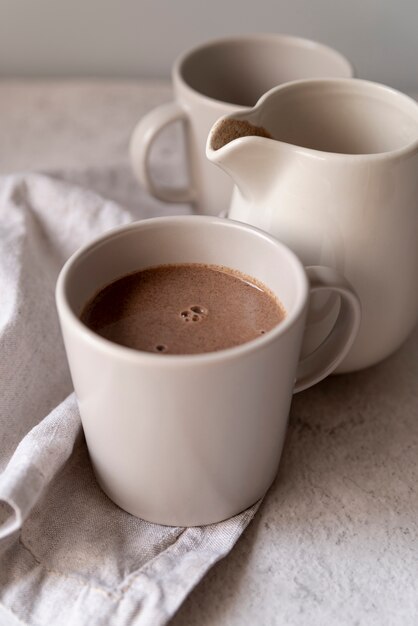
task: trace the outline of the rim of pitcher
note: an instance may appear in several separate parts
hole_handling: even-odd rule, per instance
[[[228,119],[241,119],[251,113],[255,112],[263,106],[267,100],[279,92],[289,91],[317,86],[325,87],[331,85],[338,87],[356,86],[359,90],[373,92],[385,93],[402,102],[416,118],[418,128],[418,101],[412,97],[394,88],[381,83],[364,79],[352,78],[311,78],[292,81],[273,87],[262,95],[253,107],[235,108],[235,111],[227,114],[218,119],[210,130],[207,140],[206,149],[210,154],[218,152],[212,146],[212,138],[220,121]],[[329,152],[325,150],[318,150],[298,145],[298,151],[314,154],[320,153],[336,159],[353,160],[359,161],[364,160],[387,160],[401,157],[418,149],[418,131],[416,138],[400,147],[382,152],[362,153],[349,153]],[[222,146],[222,150],[228,150],[230,145],[236,142],[247,141],[266,141],[266,139],[254,136],[244,136]]]

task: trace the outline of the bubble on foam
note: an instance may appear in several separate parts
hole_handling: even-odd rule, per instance
[[[182,320],[186,322],[192,321],[194,322],[198,322],[208,315],[208,309],[200,305],[192,305],[187,309],[182,310],[179,315]]]
[[[206,308],[200,305],[192,305],[190,308],[191,311],[196,314],[203,315],[207,315],[208,312]]]
[[[155,346],[155,350],[158,352],[163,353],[161,352],[166,352],[168,348],[167,347],[166,345],[162,344],[158,344]]]

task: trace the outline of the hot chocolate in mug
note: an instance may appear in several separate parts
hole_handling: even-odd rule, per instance
[[[57,282],[56,301],[67,354],[87,444],[94,469],[100,484],[112,500],[130,513],[156,523],[180,526],[202,525],[222,520],[242,511],[263,496],[275,477],[283,444],[292,394],[318,382],[335,368],[350,348],[360,324],[360,308],[357,296],[345,279],[334,270],[326,267],[304,268],[294,253],[269,235],[247,225],[208,216],[183,216],[149,219],[113,230],[75,253],[64,266]],[[260,281],[275,295],[286,311],[285,319],[269,331],[248,342],[227,349],[199,354],[175,355],[144,352],[116,344],[95,333],[80,321],[79,316],[86,302],[103,287],[121,276],[149,267],[182,263],[195,263],[224,266]],[[342,301],[339,317],[329,337],[314,353],[300,360],[300,350],[310,292],[330,290],[340,294]]]
[[[132,168],[138,179],[150,194],[166,202],[192,202],[197,213],[217,215],[228,208],[233,186],[228,176],[208,162],[205,156],[205,144],[210,128],[217,119],[241,107],[253,106],[262,94],[272,87],[294,79],[321,77],[352,77],[353,69],[347,59],[333,49],[319,43],[292,36],[276,34],[250,34],[209,41],[186,52],[174,63],[172,77],[175,100],[171,103],[160,106],[140,120],[132,135],[130,149]],[[155,182],[149,164],[149,153],[154,140],[163,128],[176,121],[184,122],[190,181],[186,188],[165,188]]]
[[[273,89],[264,95],[253,109],[239,110],[217,122],[208,137],[207,157],[231,176],[235,186],[228,217],[261,228],[279,238],[297,254],[305,265],[324,264],[334,267],[347,277],[358,293],[362,304],[362,321],[359,334],[350,352],[336,371],[347,372],[373,365],[389,355],[402,344],[418,320],[418,103],[409,97],[386,86],[362,80],[325,79],[296,81]],[[306,339],[310,349],[326,334],[339,306],[334,297],[323,301],[313,300]]]

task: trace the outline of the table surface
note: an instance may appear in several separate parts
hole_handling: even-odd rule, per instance
[[[416,624],[418,617],[418,383],[418,328],[398,352],[377,366],[354,374],[332,377],[294,397],[286,443],[277,477],[258,514],[229,556],[216,565],[195,589],[170,623],[174,626],[321,625],[325,624],[356,625]],[[89,186],[144,216],[158,212],[189,212],[189,206],[165,207],[146,196],[131,176],[128,159],[128,140],[136,121],[154,106],[171,98],[170,84],[157,81],[104,81],[92,80],[16,81],[0,80],[0,173],[30,170],[44,172]],[[157,158],[166,164],[169,177],[178,165],[178,150],[172,137],[161,138]]]

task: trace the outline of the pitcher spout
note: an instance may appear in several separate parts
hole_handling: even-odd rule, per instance
[[[215,123],[209,134],[206,146],[206,155],[208,159],[226,172],[232,179],[244,199],[250,202],[256,202],[269,193],[270,188],[276,183],[278,161],[281,153],[286,151],[287,157],[293,146],[285,145],[274,138],[268,129],[253,122],[250,111],[245,114],[223,117]]]

